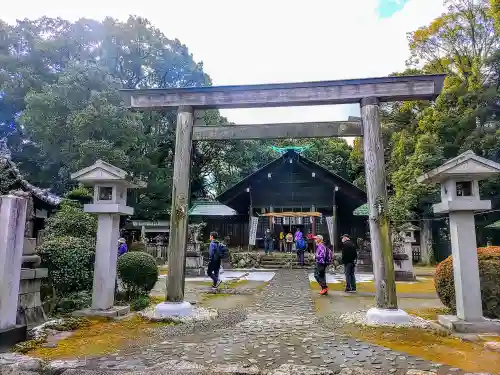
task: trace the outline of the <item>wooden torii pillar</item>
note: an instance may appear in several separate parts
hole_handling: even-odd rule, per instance
[[[397,305],[391,244],[387,213],[387,196],[379,108],[379,103],[410,100],[434,100],[441,92],[445,75],[422,75],[418,76],[401,76],[331,81],[238,86],[202,87],[168,89],[122,90],[123,98],[127,106],[133,110],[160,110],[174,107],[178,108],[172,200],[167,297],[167,302],[179,302],[184,300],[184,275],[190,190],[190,175],[192,140],[307,138],[364,136],[364,156],[367,186],[372,253],[376,288],[376,307],[380,310],[397,311]],[[362,121],[350,121],[214,126],[193,126],[194,110],[234,108],[327,105],[360,103]],[[371,317],[375,320],[392,320],[377,313]]]

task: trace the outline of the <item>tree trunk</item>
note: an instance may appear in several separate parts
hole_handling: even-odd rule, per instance
[[[168,268],[167,289],[166,302],[182,302],[184,298],[184,276],[187,246],[188,224],[188,215],[190,196],[190,181],[192,146],[193,118],[193,111],[192,107],[184,106],[178,107],[175,151],[174,170],[173,175],[170,237],[168,252]]]
[[[384,153],[380,122],[379,103],[376,98],[364,98],[361,102],[361,107],[365,169],[369,214],[369,222],[372,254],[376,293],[376,307],[383,309],[397,309],[397,301],[393,257],[388,214],[388,201],[385,176]]]

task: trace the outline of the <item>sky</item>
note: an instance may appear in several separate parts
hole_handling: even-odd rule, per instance
[[[393,72],[405,69],[405,61],[409,56],[406,33],[428,24],[445,11],[442,0],[317,0],[313,1],[285,0],[163,0],[138,1],[134,0],[86,0],[82,1],[54,0],[17,0],[3,4],[0,18],[10,23],[18,19],[46,16],[75,20],[82,17],[100,19],[109,16],[124,20],[131,14],[146,17],[169,38],[177,38],[188,47],[196,61],[203,61],[205,70],[212,78],[214,85],[234,85],[328,80],[385,76]],[[349,115],[359,116],[359,104],[329,106],[221,110],[222,114],[238,124],[315,121],[345,121]]]

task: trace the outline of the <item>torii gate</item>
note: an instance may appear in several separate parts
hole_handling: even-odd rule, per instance
[[[387,211],[388,202],[386,186],[383,146],[381,132],[379,104],[385,102],[416,100],[434,100],[442,91],[445,75],[419,75],[297,83],[157,89],[122,90],[122,96],[127,106],[133,110],[160,110],[177,106],[177,122],[172,197],[170,240],[168,254],[168,269],[167,302],[182,302],[184,298],[184,274],[187,240],[192,140],[304,138],[363,136],[364,157],[369,213],[369,222],[376,289],[376,305],[374,320],[394,319],[380,316],[398,312],[392,252]],[[345,104],[361,103],[361,123],[354,121],[317,122],[218,126],[194,126],[194,111],[200,109],[246,108]]]

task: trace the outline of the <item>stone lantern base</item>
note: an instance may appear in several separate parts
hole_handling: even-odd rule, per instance
[[[190,277],[197,277],[205,275],[205,271],[203,261],[203,256],[201,252],[197,251],[187,251],[186,259],[185,276]]]
[[[460,333],[483,334],[500,334],[500,320],[494,319],[490,319],[484,318],[478,321],[466,321],[461,319],[456,316],[452,315],[438,315],[438,323],[448,329],[454,332]]]

